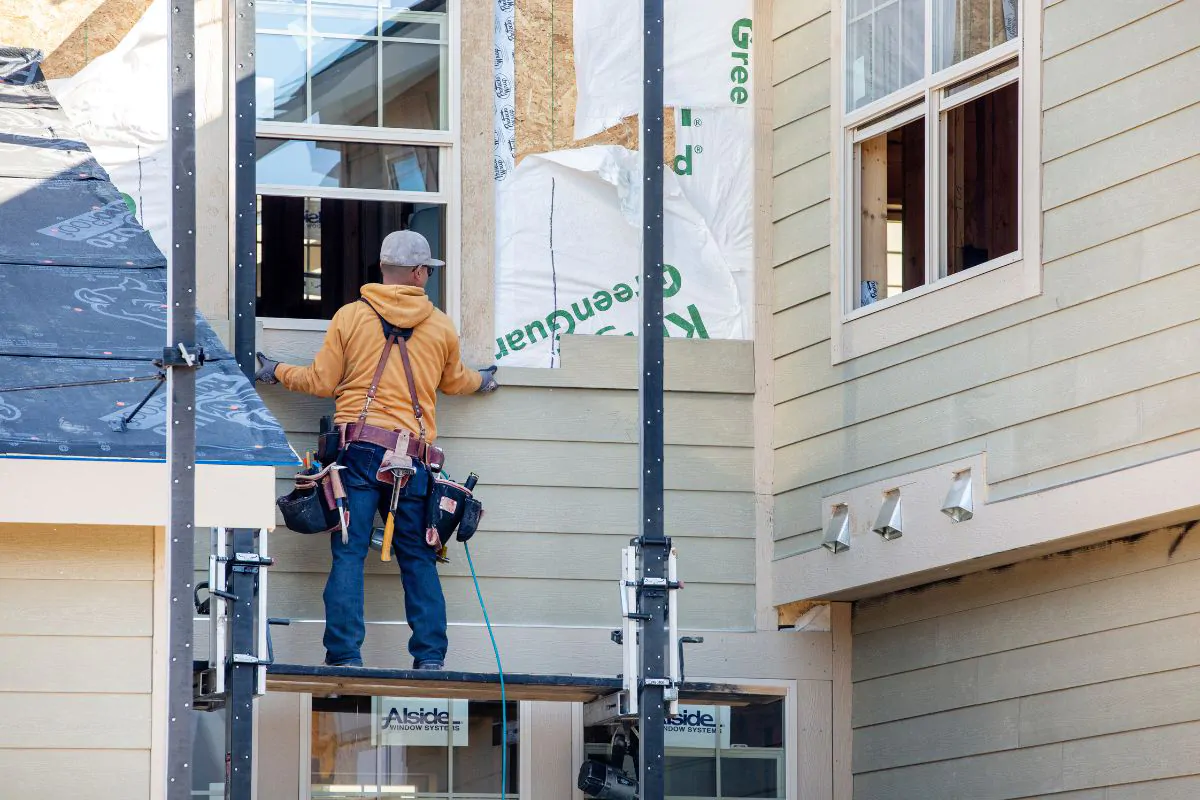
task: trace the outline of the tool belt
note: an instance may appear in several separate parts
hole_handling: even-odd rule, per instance
[[[360,422],[338,425],[343,448],[346,444],[359,441],[378,445],[387,451],[419,461],[427,465],[432,473],[437,474],[444,464],[444,452],[439,448],[413,436],[408,430],[390,430]],[[386,483],[392,483],[390,472],[386,478],[381,474],[378,479]]]

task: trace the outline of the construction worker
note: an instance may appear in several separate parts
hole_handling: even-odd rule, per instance
[[[461,361],[458,335],[447,315],[435,308],[423,289],[435,269],[445,263],[432,258],[428,240],[411,230],[390,233],[382,243],[380,257],[382,284],[364,284],[360,299],[336,311],[323,343],[310,367],[281,364],[261,354],[256,380],[284,385],[289,390],[335,399],[335,421],[342,433],[339,461],[349,507],[349,528],[345,543],[340,529],[331,534],[332,565],[324,592],[326,665],[362,666],[361,646],[365,638],[364,609],[364,563],[369,550],[375,514],[394,514],[394,549],[401,572],[406,616],[412,632],[408,646],[416,669],[442,669],[447,648],[446,605],[436,568],[436,548],[426,541],[426,501],[432,479],[428,463],[436,433],[436,391],[455,395],[494,391],[497,387],[494,366],[476,372]],[[411,456],[415,472],[393,499],[393,486],[378,477],[387,453]],[[385,356],[385,329],[411,333]],[[408,387],[415,386],[416,403]]]

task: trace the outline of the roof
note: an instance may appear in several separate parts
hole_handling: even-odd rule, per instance
[[[165,459],[166,398],[154,360],[161,359],[167,340],[167,261],[80,137],[43,81],[37,51],[0,47],[0,457],[55,457],[161,461]],[[291,465],[299,463],[281,428],[209,324],[197,314],[197,338],[208,359],[197,373],[197,461],[201,463]],[[157,390],[123,429],[120,422],[153,390]]]

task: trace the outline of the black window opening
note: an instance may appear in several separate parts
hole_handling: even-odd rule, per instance
[[[419,232],[429,241],[433,257],[445,261],[445,207],[438,204],[367,200],[258,195],[258,253],[257,316],[329,320],[340,307],[359,298],[362,285],[381,281],[379,254],[383,239],[392,231],[409,229]],[[445,269],[438,267],[425,288],[435,306],[444,308]]]

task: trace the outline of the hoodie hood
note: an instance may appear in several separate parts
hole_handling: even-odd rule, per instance
[[[361,294],[390,324],[402,328],[414,328],[425,320],[433,313],[434,307],[423,289],[411,286],[372,283],[364,285],[361,289]]]

